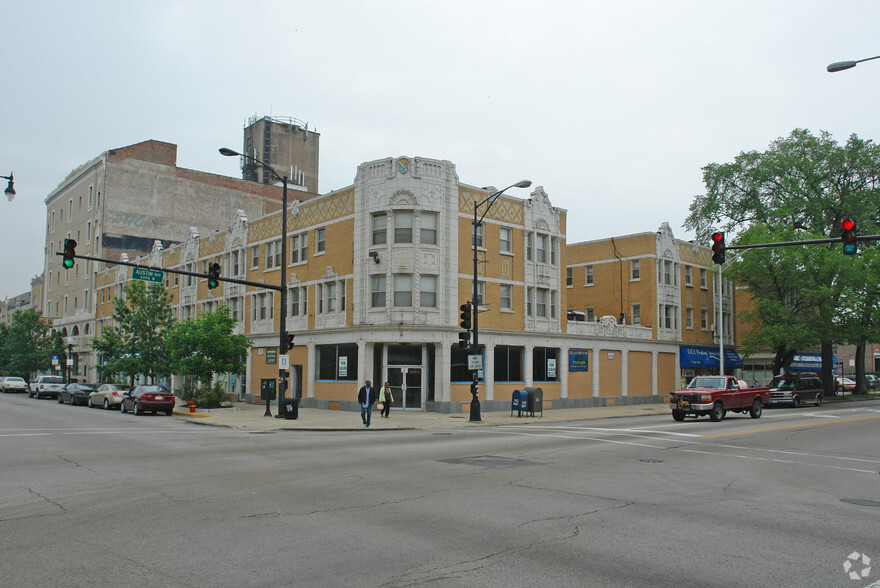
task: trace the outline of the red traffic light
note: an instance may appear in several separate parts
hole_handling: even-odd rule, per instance
[[[846,218],[841,221],[841,226],[842,230],[840,238],[843,243],[843,253],[846,255],[855,255],[857,252],[857,241],[855,233],[855,224],[853,219],[849,218]]]
[[[715,243],[722,243],[724,240],[724,234],[721,232],[716,232],[711,235],[711,240]]]
[[[717,264],[723,264],[726,260],[726,246],[724,241],[725,237],[723,232],[716,232],[711,235],[712,244],[711,248],[713,252],[712,261]]]
[[[842,220],[841,224],[841,228],[845,231],[852,231],[854,228],[854,223],[853,219],[849,218],[846,218]]]

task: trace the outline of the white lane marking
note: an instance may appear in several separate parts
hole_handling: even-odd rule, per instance
[[[840,416],[828,414],[803,413],[805,414],[802,415],[806,417],[817,418],[824,418],[837,419],[841,418]]]
[[[601,438],[578,436],[541,433],[532,433],[495,430],[466,430],[466,432],[479,432],[499,434],[509,435],[528,436],[547,438],[555,438],[581,440],[592,440],[607,443],[629,445],[659,449],[664,449],[664,447],[653,445],[615,440],[605,438]]]
[[[680,451],[688,453],[693,453],[725,457],[735,457],[739,458],[788,464],[850,471],[862,473],[876,474],[875,470],[866,470],[840,466],[807,463],[796,461],[761,457],[749,455],[729,454],[708,451],[704,451],[688,449],[680,449]]]

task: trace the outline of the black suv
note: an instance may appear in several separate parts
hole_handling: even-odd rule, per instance
[[[805,373],[795,374],[789,373],[774,377],[769,384],[770,392],[770,406],[789,403],[796,408],[803,403],[812,403],[819,407],[822,403],[823,397],[823,386],[820,378],[815,373]]]

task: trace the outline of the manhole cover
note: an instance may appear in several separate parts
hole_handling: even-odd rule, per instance
[[[842,502],[855,505],[864,506],[876,507],[880,507],[880,502],[871,500],[859,499],[848,499],[841,499],[841,503]]]
[[[641,462],[648,463],[663,463],[663,460],[654,458],[646,458],[638,460]]]
[[[499,469],[539,465],[541,463],[526,460],[494,456],[476,456],[478,457],[455,458],[442,460],[438,460],[446,463],[479,466],[489,468]]]

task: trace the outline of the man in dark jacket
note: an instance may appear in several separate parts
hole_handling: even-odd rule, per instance
[[[370,380],[366,380],[365,385],[361,387],[358,393],[358,402],[361,407],[361,414],[363,423],[365,428],[369,428],[371,419],[372,407],[376,400],[377,394],[376,390],[372,386]]]

